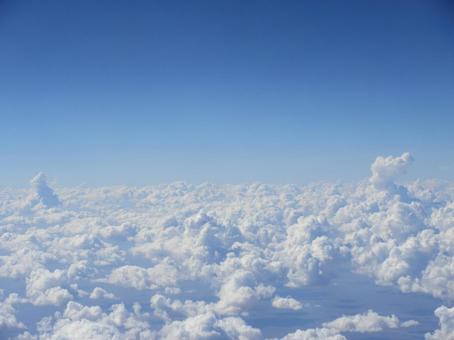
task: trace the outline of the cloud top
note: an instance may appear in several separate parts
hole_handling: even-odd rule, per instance
[[[55,207],[60,205],[60,201],[58,197],[53,190],[53,189],[48,186],[47,181],[46,175],[40,172],[31,179],[30,181],[33,191],[30,200],[34,205],[40,203],[46,207]]]
[[[414,160],[410,153],[407,152],[397,157],[390,156],[386,157],[381,156],[377,157],[373,164],[371,165],[371,169],[372,175],[370,181],[374,186],[380,189],[393,187],[395,179],[404,173],[413,162]]]
[[[194,185],[182,183],[134,188],[60,188],[58,197],[41,173],[37,175],[27,196],[22,190],[3,190],[0,194],[0,270],[0,334],[22,335],[22,339],[87,338],[163,339],[182,338],[262,339],[269,336],[270,328],[280,326],[278,339],[345,339],[347,333],[390,332],[398,328],[414,327],[422,338],[427,331],[422,315],[409,316],[396,310],[379,310],[363,297],[351,275],[362,275],[371,279],[368,284],[389,286],[406,293],[420,293],[430,295],[444,305],[434,312],[440,320],[439,328],[427,334],[428,339],[447,338],[453,332],[451,309],[454,297],[454,184],[437,185],[418,180],[399,187],[394,181],[413,162],[409,153],[396,157],[378,157],[372,166],[371,180],[352,184],[321,184],[304,186],[252,184],[248,185]],[[329,319],[320,315],[325,299],[311,300],[310,292],[338,288],[334,283],[340,276],[352,281],[352,292],[359,290],[351,309],[329,311]],[[302,325],[293,323],[306,316],[315,318],[314,327],[296,330]]]

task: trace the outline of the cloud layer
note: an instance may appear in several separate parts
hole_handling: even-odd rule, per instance
[[[192,185],[183,183],[139,188],[118,187],[108,188],[64,188],[54,191],[47,183],[45,176],[40,174],[33,179],[31,190],[1,190],[0,217],[0,282],[3,289],[0,304],[0,333],[12,337],[50,339],[151,339],[155,338],[182,339],[260,339],[268,336],[265,330],[251,322],[254,315],[303,315],[308,306],[299,293],[303,288],[327,285],[344,270],[370,277],[378,285],[394,287],[404,293],[423,293],[438,299],[441,306],[434,312],[441,325],[425,336],[429,339],[446,339],[453,334],[451,308],[454,299],[454,187],[449,183],[417,181],[404,185],[395,182],[414,160],[409,153],[397,157],[378,157],[371,167],[372,174],[369,180],[353,184],[322,184],[306,186],[234,185]],[[360,334],[415,327],[417,322],[396,317],[392,310],[380,315],[366,307],[362,313],[320,320],[316,327],[289,328],[278,336],[287,339],[343,339],[353,332]]]

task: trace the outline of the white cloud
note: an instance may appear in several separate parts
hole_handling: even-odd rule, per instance
[[[42,173],[38,173],[30,182],[33,188],[33,191],[29,198],[29,201],[32,205],[40,203],[46,207],[52,207],[59,206],[60,202],[58,197],[53,190],[53,189],[48,186],[46,176]]]
[[[127,265],[114,269],[110,275],[109,280],[110,283],[125,287],[130,287],[138,289],[148,289],[153,288],[149,275],[146,269],[138,266]]]
[[[105,289],[99,287],[95,287],[89,296],[92,299],[115,299],[115,295],[106,291]]]
[[[321,287],[336,289],[331,280],[349,270],[368,276],[378,284],[397,288],[404,292],[429,294],[451,307],[454,295],[454,184],[417,181],[401,187],[395,182],[413,161],[409,153],[397,157],[378,157],[372,166],[371,180],[350,184],[321,184],[305,186],[252,184],[248,185],[193,185],[182,183],[134,188],[123,187],[101,188],[59,188],[57,196],[41,174],[32,181],[32,190],[0,189],[0,283],[5,291],[0,324],[22,333],[23,338],[38,336],[45,339],[76,335],[94,337],[192,337],[191,333],[204,337],[244,338],[265,337],[264,332],[247,324],[259,315],[284,315],[282,308],[298,311],[305,305],[286,294],[306,298],[301,292]],[[382,316],[372,312],[342,317],[318,327],[288,334],[287,338],[322,338],[343,339],[344,331],[367,332],[412,325],[397,319],[398,311],[389,311],[390,316]],[[31,314],[44,315],[37,329],[20,330]],[[448,312],[438,312],[442,326],[431,335],[450,333]],[[149,301],[149,313],[141,312],[137,302]],[[357,303],[366,310],[373,307],[363,299]],[[14,305],[28,303],[30,307],[20,308]],[[49,314],[48,310],[57,310],[57,314]]]
[[[371,183],[378,188],[389,188],[390,186],[394,186],[394,180],[400,175],[406,171],[406,170],[413,161],[413,158],[410,153],[407,152],[398,157],[389,156],[387,157],[378,156],[374,162],[371,166],[372,175],[370,179]]]
[[[320,340],[324,339],[335,340],[343,340],[348,339],[340,333],[349,332],[367,333],[378,332],[391,328],[409,327],[417,325],[417,322],[413,320],[402,322],[395,316],[382,316],[370,310],[366,313],[347,316],[343,316],[330,322],[324,323],[321,328],[308,329],[304,330],[298,330],[285,336],[282,340]]]
[[[174,321],[171,323],[164,326],[159,335],[160,338],[167,339],[230,339],[249,340],[260,339],[262,338],[260,330],[247,325],[243,320],[237,317],[231,317],[220,319],[212,312],[203,314],[188,318],[182,321]]]
[[[367,313],[350,316],[343,316],[333,321],[322,324],[326,328],[334,329],[340,332],[359,332],[363,333],[368,332],[378,332],[388,328],[410,327],[415,325],[418,323],[412,320],[404,322],[400,322],[398,318],[394,315],[390,316],[382,316],[370,310]]]
[[[254,276],[252,273],[246,271],[238,270],[223,284],[219,292],[219,300],[216,306],[217,311],[224,314],[237,314],[242,312],[246,312],[258,304],[263,299],[270,298],[275,291],[274,287],[256,283]]]
[[[45,269],[39,269],[31,272],[29,276],[26,280],[26,293],[31,302],[36,305],[59,305],[73,298],[69,291],[59,286],[65,281],[64,271],[58,270],[51,272]]]
[[[44,340],[69,339],[119,339],[153,339],[155,336],[148,323],[145,320],[147,315],[141,314],[140,309],[136,307],[133,312],[128,311],[123,304],[113,305],[108,313],[103,312],[100,306],[95,306],[89,307],[70,301],[67,305],[63,315],[57,313],[52,317],[41,320],[38,326],[39,332],[39,338]]]
[[[21,322],[20,322],[16,319],[15,310],[13,306],[11,304],[3,302],[0,302],[0,331],[7,328],[16,328],[20,329],[25,328],[25,325]]]
[[[290,297],[283,297],[275,296],[272,301],[272,306],[279,309],[285,309],[298,310],[302,309],[302,303],[295,299]]]
[[[160,294],[156,294],[151,297],[150,301],[150,305],[153,310],[154,315],[160,319],[167,321],[170,321],[175,318],[185,318],[192,317],[209,312],[211,312],[215,309],[213,304],[208,304],[203,301],[195,301],[189,300],[181,301],[177,299],[173,300],[164,296]]]
[[[445,306],[440,306],[435,310],[435,314],[439,320],[440,328],[436,330],[432,333],[428,333],[424,336],[426,340],[454,340],[454,308],[449,308]]]
[[[289,334],[282,338],[282,340],[347,340],[347,338],[336,331],[332,329],[320,328],[314,328],[316,329],[298,330]]]

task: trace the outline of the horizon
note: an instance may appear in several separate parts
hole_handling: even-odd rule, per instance
[[[61,189],[70,188],[108,188],[123,187],[130,188],[153,187],[167,185],[182,184],[192,186],[214,185],[217,186],[246,186],[255,185],[280,186],[287,186],[287,185],[303,187],[325,184],[331,184],[342,185],[367,183],[371,181],[371,174],[373,173],[372,166],[378,159],[387,157],[390,158],[399,157],[399,156],[390,155],[388,156],[377,156],[374,161],[369,166],[369,175],[362,178],[350,180],[321,180],[304,183],[293,183],[289,182],[273,183],[256,181],[240,182],[193,182],[181,180],[177,180],[168,182],[130,185],[126,184],[112,184],[95,186],[82,183],[77,185],[63,185],[57,181],[59,180],[53,177],[49,178],[44,172],[40,171],[26,181],[20,186],[0,186],[0,188],[5,189],[29,190],[32,185],[36,177],[43,177],[45,182],[50,184],[52,187]],[[450,183],[451,181],[434,177],[432,178],[417,178],[411,174],[415,165],[413,156],[409,153],[403,153],[400,157],[406,154],[409,154],[411,158],[411,169],[403,171],[397,176],[398,182],[404,184],[420,181],[426,182],[435,181],[440,184],[445,183]]]

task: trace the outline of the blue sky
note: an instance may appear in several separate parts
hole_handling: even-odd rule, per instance
[[[454,6],[448,1],[208,1],[0,1],[0,151],[1,157],[0,186],[22,186],[38,171],[43,171],[63,185],[151,184],[179,180],[194,182],[236,182],[303,183],[320,180],[354,180],[368,176],[370,164],[377,155],[399,154],[410,150],[416,160],[412,176],[454,179]]]

